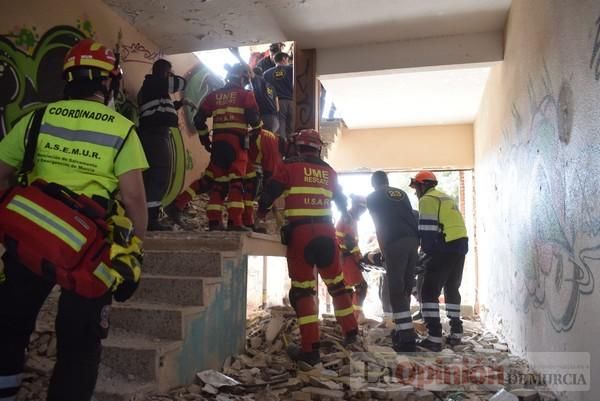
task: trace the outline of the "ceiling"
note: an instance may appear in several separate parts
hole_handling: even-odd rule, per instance
[[[431,50],[416,43],[425,38],[444,41],[460,36],[504,31],[511,0],[102,0],[158,45],[164,53],[171,54],[291,40],[300,48],[318,48],[318,54],[346,49],[353,55],[354,47],[375,44],[379,47],[394,43],[413,43],[412,48],[424,55],[442,53],[451,46]],[[329,94],[349,128],[385,127],[459,123],[474,122],[489,71],[489,65],[468,64],[448,66],[451,62],[440,62],[433,72],[431,68],[396,69],[384,71],[363,71],[359,74],[330,74],[320,77]],[[456,48],[468,57],[473,50],[457,42]],[[403,51],[393,50],[393,54],[406,55]],[[361,59],[373,57],[368,51]]]
[[[338,115],[343,118],[348,128],[373,128],[472,123],[478,110],[491,67],[472,67],[413,72],[339,78],[322,80],[323,84],[336,107]]]
[[[403,40],[407,39],[503,30],[511,0],[102,0],[158,45],[166,54],[170,54],[265,43],[282,40],[296,41],[301,48],[320,48]]]

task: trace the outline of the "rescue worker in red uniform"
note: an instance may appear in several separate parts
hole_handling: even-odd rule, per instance
[[[342,267],[346,288],[352,292],[352,300],[355,316],[358,321],[364,320],[364,315],[362,311],[362,306],[367,294],[368,286],[362,274],[360,263],[362,256],[358,243],[359,239],[358,236],[357,223],[361,216],[367,209],[365,196],[351,195],[352,205],[347,215],[343,215],[336,226],[336,234],[339,247],[342,253]]]
[[[250,139],[249,160],[247,168],[247,173],[244,177],[243,181],[244,189],[244,205],[243,224],[247,227],[254,229],[254,218],[255,200],[258,196],[261,190],[263,183],[268,181],[277,170],[278,166],[283,162],[279,150],[279,138],[271,132],[265,129],[255,130],[250,133]]]
[[[227,83],[224,87],[208,94],[200,105],[197,113],[194,117],[195,126],[199,133],[201,143],[211,154],[210,162],[204,176],[213,180],[207,205],[207,216],[209,223],[209,230],[223,230],[222,215],[225,197],[228,197],[228,213],[230,223],[227,230],[247,231],[242,222],[242,215],[244,210],[242,177],[246,174],[249,143],[248,128],[255,129],[259,128],[261,124],[258,107],[253,92],[243,89],[251,81],[248,66],[238,63],[230,68],[226,79]],[[206,122],[207,118],[213,116],[212,143],[209,135],[209,131]]]
[[[266,186],[259,200],[258,217],[263,218],[275,200],[283,193],[285,201],[284,215],[288,222],[282,229],[282,241],[287,247],[287,258],[289,275],[292,280],[289,299],[297,314],[301,337],[301,347],[293,346],[288,347],[288,353],[292,359],[314,366],[320,361],[319,321],[315,296],[316,292],[315,267],[325,283],[333,300],[336,318],[345,335],[345,345],[356,343],[358,332],[356,320],[354,316],[350,292],[345,287],[336,240],[335,228],[332,222],[330,204],[333,199],[343,214],[347,213],[346,200],[338,184],[336,172],[319,157],[322,143],[319,133],[311,129],[300,131],[294,138],[298,156],[287,158]]]

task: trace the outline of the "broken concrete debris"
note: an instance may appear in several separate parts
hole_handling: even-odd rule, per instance
[[[463,344],[451,348],[447,347],[439,353],[396,354],[391,347],[391,328],[377,328],[377,322],[368,321],[361,326],[364,348],[362,352],[350,352],[341,345],[343,337],[334,317],[325,315],[321,323],[321,364],[312,370],[302,371],[287,356],[285,350],[288,344],[299,343],[299,331],[293,308],[282,306],[257,313],[247,319],[247,347],[245,353],[228,358],[223,365],[222,371],[208,370],[196,373],[197,382],[164,394],[147,396],[144,401],[231,401],[328,400],[460,401],[559,401],[550,391],[525,388],[507,383],[505,378],[531,374],[527,362],[509,354],[496,337],[483,331],[478,321],[468,320],[464,322],[465,334]],[[41,314],[36,330],[31,338],[23,384],[16,401],[44,401],[49,379],[56,357],[56,340],[53,324],[56,299],[60,293],[54,292]]]
[[[391,347],[390,329],[376,327],[378,322],[368,321],[361,326],[365,348],[360,352],[350,352],[341,345],[343,337],[333,316],[325,315],[321,323],[321,364],[307,371],[299,370],[297,365],[288,358],[285,351],[287,344],[299,343],[299,332],[293,308],[282,306],[259,312],[248,318],[246,352],[227,359],[221,372],[211,371],[198,372],[197,384],[171,392],[169,401],[191,401],[210,400],[227,401],[258,400],[265,401],[288,400],[294,401],[323,400],[466,401],[487,401],[497,397],[515,397],[493,401],[531,401],[526,397],[537,390],[514,390],[504,379],[510,374],[524,374],[530,371],[526,362],[508,353],[508,348],[491,333],[484,332],[477,321],[465,320],[465,334],[463,344],[453,348],[447,347],[439,353],[396,354]],[[156,401],[150,397],[144,401]]]

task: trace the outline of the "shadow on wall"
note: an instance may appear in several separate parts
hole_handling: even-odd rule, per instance
[[[598,179],[600,175],[599,144],[570,140],[573,117],[573,93],[569,80],[564,80],[557,95],[545,64],[542,80],[529,79],[529,108],[523,111],[513,104],[513,127],[504,131],[494,170],[495,198],[489,200],[499,206],[496,222],[519,222],[519,226],[491,225],[495,231],[491,237],[498,239],[495,248],[497,260],[506,260],[506,267],[513,269],[507,273],[498,268],[496,274],[512,279],[510,287],[523,296],[517,297],[512,294],[495,294],[501,298],[511,297],[510,303],[526,313],[531,307],[545,310],[546,315],[556,333],[570,331],[576,320],[582,297],[593,293],[595,288],[593,269],[600,267],[600,212]],[[598,54],[599,45],[597,40],[591,65]]]

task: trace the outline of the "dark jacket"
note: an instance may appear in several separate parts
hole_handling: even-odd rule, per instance
[[[405,237],[418,237],[418,225],[410,202],[406,193],[400,189],[388,186],[375,191],[367,197],[367,207],[374,221],[377,235],[380,246],[384,247],[393,241]]]
[[[166,78],[161,78],[151,75],[146,75],[142,87],[138,93],[139,119],[140,128],[151,127],[178,127],[178,118],[177,111],[179,104],[176,105],[171,99],[169,95],[169,80]]]

